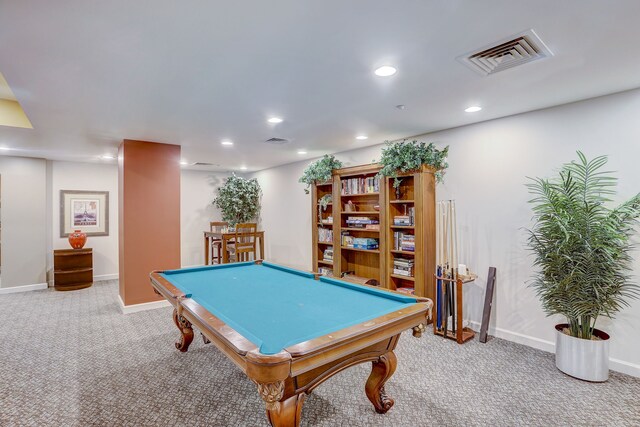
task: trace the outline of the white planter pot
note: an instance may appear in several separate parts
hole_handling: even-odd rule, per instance
[[[559,370],[569,375],[587,381],[600,382],[608,380],[609,364],[609,335],[599,330],[594,329],[594,335],[602,339],[599,340],[589,340],[577,338],[565,334],[561,331],[569,326],[566,324],[560,324],[555,326],[556,330],[556,365]]]

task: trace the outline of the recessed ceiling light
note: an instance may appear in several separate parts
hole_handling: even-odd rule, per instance
[[[397,71],[395,67],[387,65],[378,68],[373,72],[378,76],[385,77],[394,75]]]
[[[182,160],[181,162],[180,160],[180,165],[188,165],[188,162],[184,160]]]
[[[108,155],[109,154],[105,155],[102,155],[101,158],[107,160],[111,160],[115,158],[113,155]]]
[[[233,144],[233,142],[229,140],[223,140],[221,143],[221,145],[228,146],[232,146]]]
[[[303,150],[298,150],[297,153],[298,154],[302,155],[307,154],[307,151]]]
[[[247,170],[247,166],[242,166],[241,165],[240,170]]]
[[[466,107],[465,112],[471,113],[476,112],[482,110],[482,108],[478,106],[471,106],[467,108]]]
[[[277,124],[282,122],[283,120],[282,118],[276,117],[272,117],[268,119],[268,122],[273,124]]]
[[[368,139],[368,136],[364,135],[360,135],[356,136],[356,139],[359,140],[364,140]]]

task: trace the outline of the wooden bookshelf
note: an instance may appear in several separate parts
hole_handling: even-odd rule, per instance
[[[312,243],[313,247],[312,254],[312,268],[314,272],[318,272],[322,269],[327,269],[333,271],[333,261],[324,261],[324,251],[333,247],[335,239],[328,241],[323,240],[319,230],[327,230],[326,232],[333,230],[335,221],[334,208],[333,199],[323,211],[319,202],[322,197],[326,195],[333,195],[333,180],[328,182],[312,185],[311,189],[312,211]],[[334,222],[330,224],[321,222],[326,219],[333,216]]]
[[[406,290],[418,296],[434,299],[432,282],[435,272],[435,253],[436,249],[435,218],[435,177],[432,169],[424,166],[418,171],[400,176],[401,180],[398,195],[393,186],[394,178],[385,178],[386,200],[385,204],[386,216],[385,234],[386,234],[387,247],[383,254],[386,264],[385,270],[388,274],[385,282],[388,288],[396,290]],[[413,276],[394,274],[394,261],[397,257],[413,261]],[[410,242],[413,238],[413,250],[407,250],[400,246],[396,247],[396,240],[395,233],[401,233],[412,236],[406,240]],[[411,224],[394,225],[395,216],[411,216],[413,220]]]
[[[334,276],[339,277],[346,272],[362,278],[377,280],[381,286],[385,286],[385,262],[383,254],[385,249],[386,234],[384,230],[385,213],[384,208],[385,193],[384,178],[376,178],[381,166],[377,164],[336,169],[333,174],[334,230]],[[378,249],[366,249],[343,246],[341,237],[343,232],[347,233],[354,238],[369,238],[378,240]],[[379,222],[379,230],[362,228],[347,223],[348,217],[366,217]],[[361,180],[363,187],[358,187],[355,180]],[[343,194],[343,185],[347,191],[347,194]],[[378,181],[378,188],[375,187],[375,181]]]

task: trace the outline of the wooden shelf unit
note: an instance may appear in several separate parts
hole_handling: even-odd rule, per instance
[[[447,298],[446,294],[447,282],[454,282],[455,290],[455,317],[455,324],[452,329],[444,329],[444,319],[440,329],[437,328],[438,307],[437,300],[433,298],[433,324],[434,334],[439,335],[454,340],[459,344],[463,343],[470,340],[475,336],[475,332],[471,329],[463,326],[463,285],[474,281],[478,276],[472,275],[464,277],[460,276],[456,277],[456,279],[452,279],[435,275],[435,282],[434,287],[437,293],[438,281],[440,281],[440,288],[443,299],[442,305],[446,303],[443,301]],[[455,333],[453,330],[455,327]]]
[[[333,277],[338,277],[347,272],[359,277],[376,280],[384,287],[395,290],[399,289],[410,290],[417,296],[434,299],[431,281],[435,274],[435,177],[432,169],[424,167],[414,173],[402,175],[400,199],[396,199],[393,184],[393,178],[380,178],[379,191],[369,193],[341,194],[342,182],[354,178],[371,178],[376,176],[380,169],[378,163],[335,170],[331,182],[312,186],[313,266],[314,271],[319,271],[319,267],[332,268]],[[368,237],[378,239],[378,249],[371,250],[342,247],[341,234],[344,230],[354,237]],[[394,250],[394,231],[415,234],[415,251]],[[395,257],[414,258],[414,277],[408,277],[393,273],[393,261]],[[348,226],[346,222],[349,216],[365,216],[379,219],[379,230],[370,230]],[[415,220],[413,225],[397,226],[393,224],[393,216],[404,214],[405,206],[415,208]],[[333,232],[333,244],[318,241],[318,228],[330,228]],[[318,213],[318,200],[330,191],[332,192],[332,202],[324,213]],[[333,246],[333,264],[323,261],[323,250]],[[321,224],[321,216],[325,218],[331,214],[334,224]],[[355,210],[346,212],[345,206],[350,200]]]
[[[424,165],[422,168],[414,172],[399,176],[401,180],[398,198],[393,186],[394,178],[385,178],[385,189],[386,197],[385,206],[387,222],[384,228],[388,245],[384,255],[388,276],[385,281],[388,288],[393,289],[412,289],[416,296],[426,297],[435,301],[432,282],[435,272],[436,231],[435,226],[435,179],[434,170]],[[397,258],[413,259],[414,263],[413,268],[413,277],[402,276],[394,273],[394,260]],[[396,232],[414,235],[414,251],[401,250],[395,247],[394,233]],[[412,225],[394,225],[394,217],[408,215],[411,207],[414,211],[414,220]]]
[[[61,291],[81,289],[93,285],[92,248],[84,248],[82,249],[70,249],[54,250],[54,288]]]
[[[360,166],[343,168],[334,171],[333,177],[334,225],[334,276],[338,277],[347,272],[358,277],[376,280],[381,286],[385,286],[385,264],[382,254],[385,247],[385,233],[383,233],[385,217],[384,206],[385,189],[383,178],[379,179],[379,191],[363,192],[356,192],[352,194],[342,194],[342,186],[348,179],[375,178],[381,167],[377,164]],[[378,239],[378,248],[369,250],[342,246],[341,236],[343,231],[354,237],[373,238]],[[379,230],[374,230],[349,226],[346,221],[350,217],[365,216],[379,221]],[[350,212],[345,209],[350,201],[355,210]]]
[[[336,219],[334,213],[334,202],[329,203],[325,210],[322,210],[319,202],[322,197],[328,194],[333,196],[333,180],[328,182],[312,185],[311,189],[312,211],[312,242],[313,248],[312,253],[313,271],[317,273],[321,269],[333,269],[333,263],[328,261],[324,261],[324,250],[333,248],[335,239],[328,241],[322,241],[319,237],[319,229],[329,230],[333,230]],[[333,216],[333,224],[322,223],[322,220],[327,218]]]

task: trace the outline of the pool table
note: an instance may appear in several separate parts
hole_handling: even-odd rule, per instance
[[[299,426],[304,398],[316,387],[331,376],[351,366],[364,362],[372,362],[372,371],[365,385],[366,394],[378,413],[386,413],[395,402],[385,393],[384,385],[394,372],[397,362],[394,351],[401,332],[412,328],[414,337],[422,334],[431,311],[431,301],[425,298],[416,298],[374,287],[346,282],[261,261],[256,261],[152,272],[150,276],[152,286],[174,306],[173,319],[181,334],[176,346],[179,351],[186,352],[194,336],[193,326],[198,328],[206,342],[212,342],[238,366],[256,384],[260,397],[264,400],[268,419],[273,426]]]

